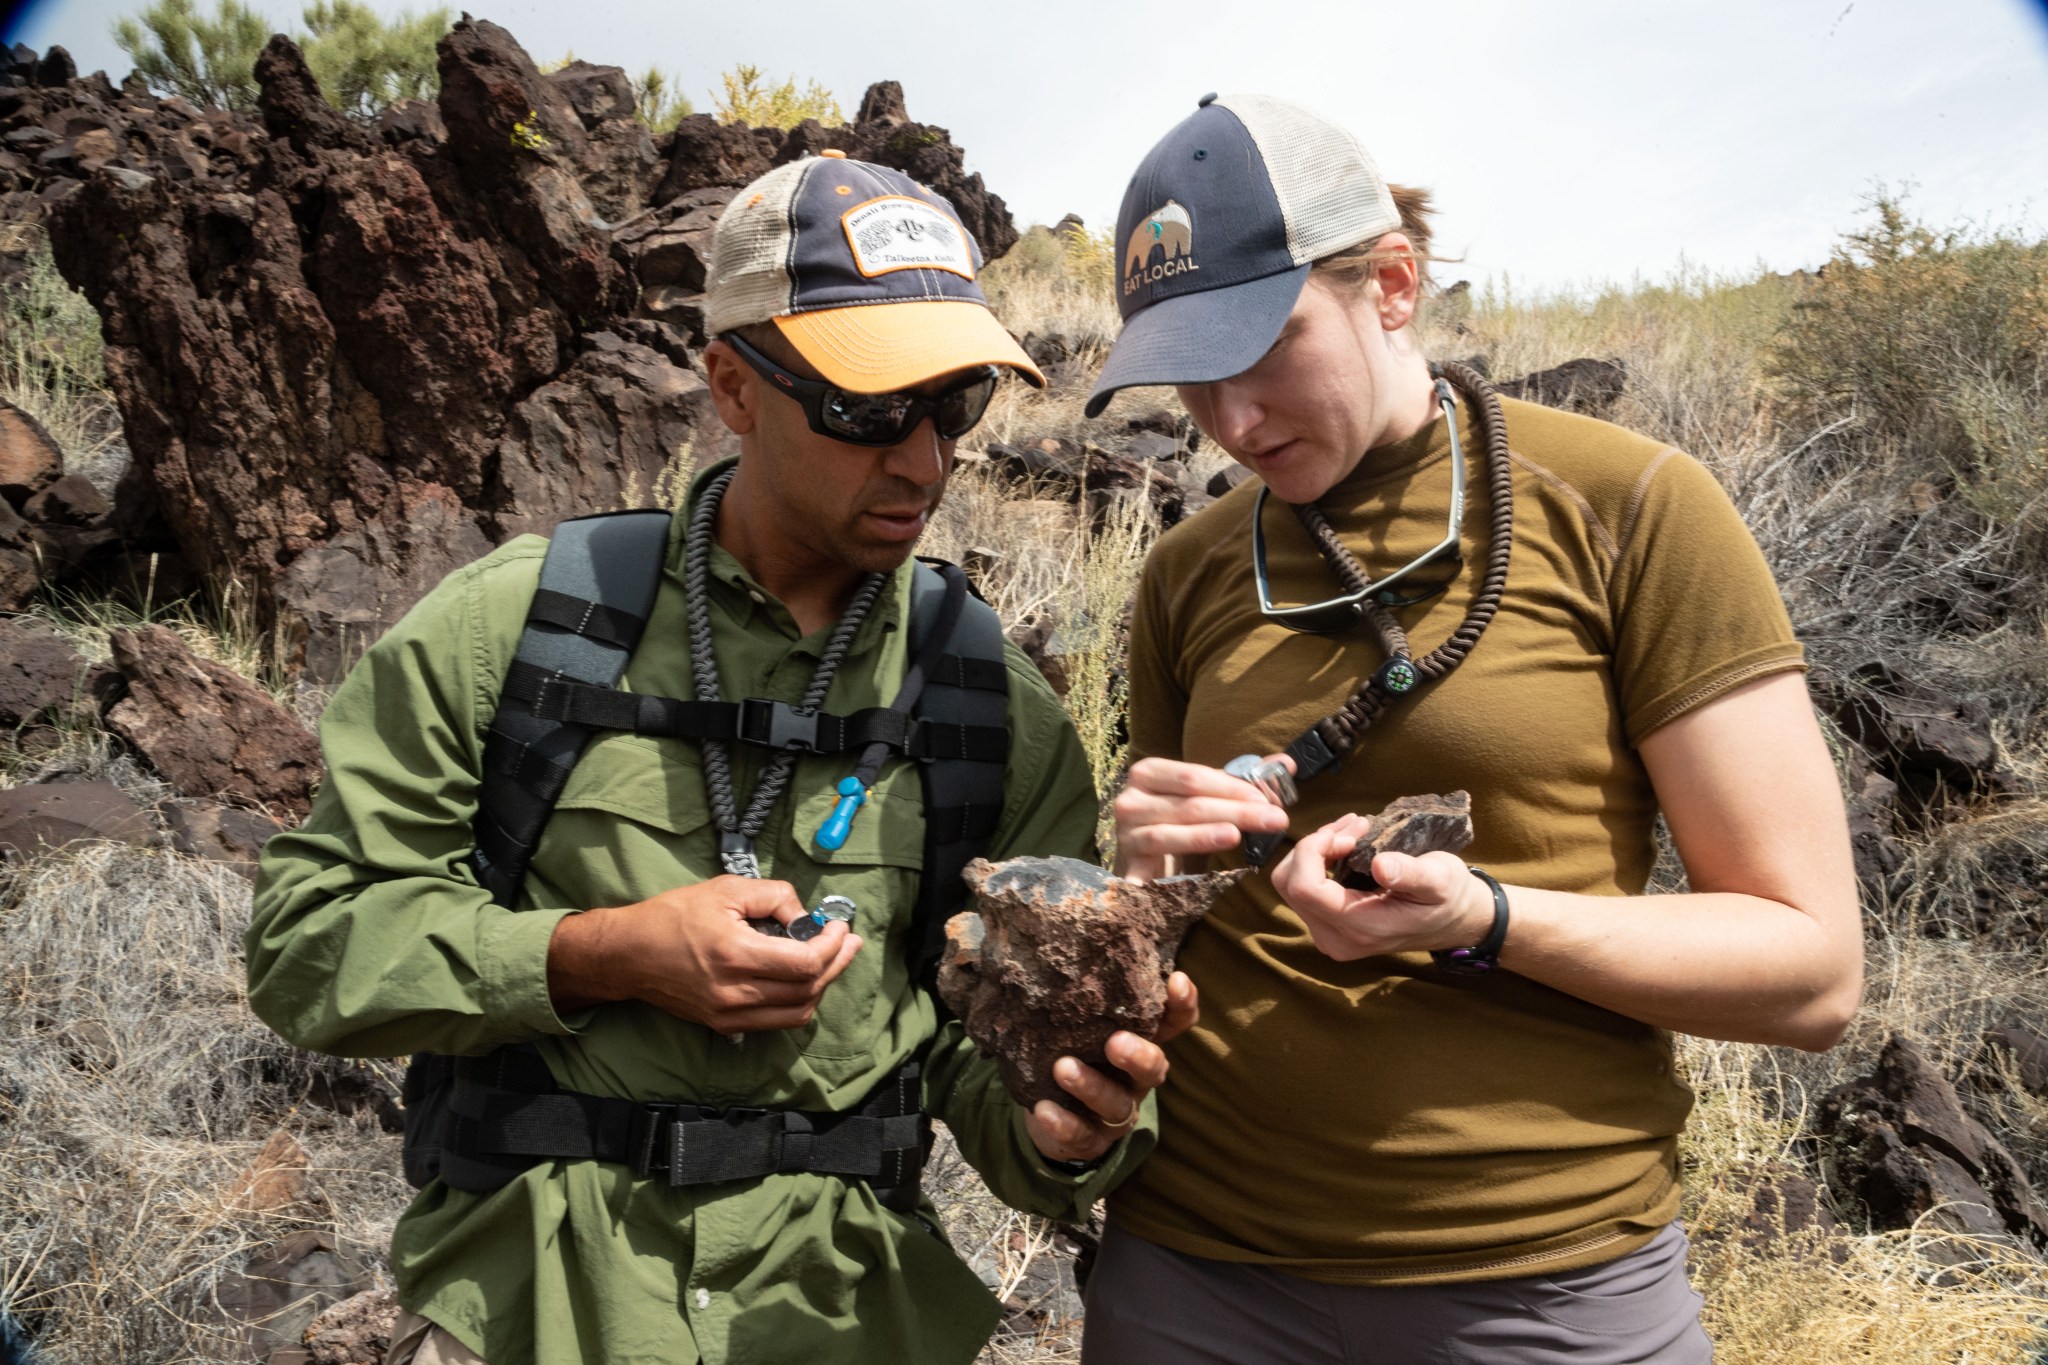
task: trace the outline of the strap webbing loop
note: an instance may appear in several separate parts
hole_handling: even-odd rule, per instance
[[[529,622],[537,621],[563,628],[576,634],[630,651],[634,647],[645,624],[644,619],[629,612],[542,586],[535,591],[527,618]]]

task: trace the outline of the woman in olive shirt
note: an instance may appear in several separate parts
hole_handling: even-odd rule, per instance
[[[1111,1231],[1090,1287],[1087,1350],[1092,1362],[1431,1360],[1695,1362],[1711,1356],[1683,1270],[1675,1145],[1692,1097],[1673,1072],[1669,1032],[1824,1049],[1841,1037],[1861,992],[1861,942],[1846,826],[1835,775],[1803,685],[1803,656],[1760,553],[1712,476],[1687,456],[1618,427],[1499,398],[1471,371],[1429,365],[1412,334],[1428,243],[1424,195],[1391,192],[1354,138],[1294,106],[1252,96],[1205,101],[1152,151],[1131,182],[1120,223],[1124,328],[1091,403],[1131,384],[1172,383],[1204,432],[1259,477],[1160,540],[1137,595],[1130,667],[1132,771],[1115,807],[1123,872],[1152,878],[1195,858],[1233,864],[1292,834],[1190,937],[1180,960],[1204,993],[1204,1023],[1173,1045],[1160,1148],[1111,1201]],[[1380,855],[1370,894],[1332,878],[1368,815],[1398,796],[1469,790],[1477,840],[1464,854]],[[1645,896],[1660,809],[1690,876],[1689,894]],[[1291,810],[1281,780],[1254,785],[1220,770],[1235,754],[1283,754],[1301,782]]]

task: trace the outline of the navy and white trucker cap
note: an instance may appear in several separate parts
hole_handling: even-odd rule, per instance
[[[1373,159],[1349,132],[1294,104],[1263,95],[1208,96],[1146,155],[1125,192],[1114,240],[1122,245],[1115,276],[1123,327],[1085,408],[1096,417],[1122,387],[1203,383],[1241,373],[1257,362],[1278,338],[1315,260],[1400,227],[1399,212]]]
[[[716,224],[705,303],[707,331],[711,336],[770,321],[827,382],[854,393],[881,393],[904,389],[949,372],[981,365],[1005,365],[1039,386],[1044,377],[988,308],[976,278],[983,262],[978,247],[947,200],[901,172],[829,152],[776,167],[738,192]]]

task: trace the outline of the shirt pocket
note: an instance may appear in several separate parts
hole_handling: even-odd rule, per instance
[[[585,909],[634,903],[672,888],[704,880],[704,874],[689,869],[716,865],[701,764],[694,744],[622,734],[605,734],[592,739],[572,771],[536,851],[527,890],[537,905]]]
[[[855,927],[865,941],[858,955],[824,993],[801,1051],[812,1063],[866,1064],[905,1005],[911,986],[906,954],[921,879],[926,825],[921,780],[915,763],[897,762],[886,767],[855,816],[844,845],[834,851],[818,847],[815,837],[839,799],[833,785],[844,770],[835,771],[830,781],[810,781],[808,772],[799,771],[803,795],[793,807],[793,834],[810,866],[790,878],[811,906],[830,893],[848,896],[857,904]],[[843,1068],[823,1065],[820,1070],[831,1074]]]

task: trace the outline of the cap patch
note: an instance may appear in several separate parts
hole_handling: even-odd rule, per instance
[[[1127,295],[1148,284],[1156,283],[1169,276],[1197,270],[1199,266],[1192,260],[1192,221],[1187,209],[1169,198],[1164,204],[1138,223],[1127,243],[1123,292]]]
[[[903,196],[883,196],[850,208],[841,218],[858,270],[869,278],[895,271],[914,269],[940,269],[974,280],[973,254],[961,226],[944,212],[928,204]]]

